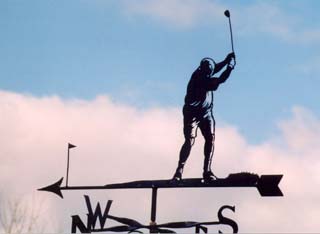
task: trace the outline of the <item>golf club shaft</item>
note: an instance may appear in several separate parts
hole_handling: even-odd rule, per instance
[[[232,52],[234,53],[233,37],[232,30],[231,21],[230,17],[228,17],[229,21],[229,25],[231,40]]]

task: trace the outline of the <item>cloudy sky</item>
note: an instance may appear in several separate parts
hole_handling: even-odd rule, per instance
[[[183,142],[181,109],[188,79],[203,57],[213,57],[216,61],[223,60],[231,50],[228,22],[223,13],[226,8],[231,12],[237,65],[230,78],[215,94],[214,114],[217,122],[216,147],[213,169],[217,175],[223,177],[233,172],[248,171],[264,174],[285,174],[280,186],[285,195],[281,198],[261,198],[255,189],[215,189],[164,190],[159,192],[158,222],[177,221],[215,221],[217,210],[224,204],[236,205],[236,212],[226,214],[238,222],[240,232],[319,232],[320,198],[320,159],[320,109],[318,88],[320,84],[320,30],[319,1],[284,1],[145,0],[87,0],[67,1],[35,0],[25,1],[5,0],[0,2],[0,117],[0,195],[2,199],[36,197],[44,202],[46,232],[70,231],[71,214],[85,214],[83,192],[69,192],[63,201],[50,194],[34,192],[38,188],[56,181],[66,174],[66,146],[69,141],[78,146],[71,152],[70,185],[102,184],[142,179],[170,179],[177,163],[180,146]],[[90,192],[92,201],[114,200],[111,210],[111,214],[133,218],[145,223],[149,222],[150,190],[136,191]],[[185,171],[185,177],[197,177],[201,176],[203,141],[198,137]],[[225,232],[231,231],[229,227],[218,227]]]

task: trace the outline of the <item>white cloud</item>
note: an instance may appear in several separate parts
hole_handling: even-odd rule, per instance
[[[129,106],[112,102],[107,96],[101,96],[91,101],[77,100],[63,100],[58,97],[46,97],[40,98],[7,92],[0,92],[1,137],[0,142],[1,153],[0,176],[1,191],[6,190],[8,196],[30,194],[40,187],[55,182],[66,173],[66,143],[70,142],[78,146],[71,153],[70,179],[69,184],[74,185],[86,184],[93,185],[143,179],[163,179],[171,177],[177,163],[179,149],[182,142],[182,118],[180,109],[157,108],[141,111]],[[320,191],[316,188],[320,186],[319,160],[320,146],[316,143],[320,136],[320,120],[309,111],[300,107],[295,107],[292,118],[279,123],[280,134],[276,140],[270,139],[259,145],[250,145],[234,126],[218,127],[217,132],[216,150],[214,158],[214,170],[219,177],[233,172],[248,171],[260,173],[284,173],[284,177],[280,185],[285,195],[283,198],[261,198],[254,189],[212,189],[160,190],[158,196],[159,202],[157,218],[159,222],[193,220],[215,221],[217,209],[224,204],[236,205],[236,213],[228,215],[237,220],[241,232],[317,232],[320,227],[319,223],[314,217],[319,217]],[[111,199],[115,200],[111,210],[112,214],[136,219],[148,224],[150,208],[150,191],[140,191],[116,191],[90,192],[93,201]],[[70,215],[84,213],[83,191],[65,193],[65,199],[61,200],[52,194],[41,192],[36,193],[48,199],[49,214],[58,218],[67,232],[70,227]],[[185,177],[197,177],[201,175],[202,162],[203,140],[199,136],[185,170]]]
[[[320,30],[317,28],[309,28],[303,25],[304,21],[304,16],[290,14],[286,11],[281,8],[276,4],[274,4],[263,2],[259,2],[238,11],[239,28],[244,34],[249,33],[267,33],[287,42],[308,44],[309,43],[317,43],[320,38]]]
[[[301,44],[317,43],[320,39],[320,30],[317,28],[309,28],[303,25],[304,16],[290,14],[284,10],[276,3],[264,2],[255,2],[251,5],[237,6],[227,5],[217,1],[203,0],[200,1],[194,0],[122,0],[124,10],[130,17],[143,16],[164,24],[168,26],[173,26],[186,29],[192,28],[202,24],[211,25],[217,25],[221,24],[225,25],[225,18],[222,13],[227,9],[231,10],[233,25],[241,35],[261,34],[268,34],[287,42]]]
[[[240,25],[240,30],[242,30],[246,33],[258,32],[259,33],[267,33],[279,37],[283,39],[287,39],[292,36],[292,31],[291,29],[293,24],[294,18],[289,16],[283,12],[280,8],[275,5],[268,3],[263,3],[259,2],[249,6],[247,8],[243,9],[242,14],[239,15]]]
[[[318,139],[318,135],[320,132],[320,122],[311,112],[300,107],[294,107],[293,112],[296,119],[283,122],[280,125],[284,136],[289,148],[298,153],[303,152],[308,152],[308,155],[313,152],[315,152],[319,143]]]
[[[140,15],[149,17],[154,20],[161,22],[163,22],[168,25],[173,25],[179,27],[185,28],[189,28],[197,25],[202,23],[209,24],[213,22],[220,21],[222,17],[217,17],[222,15],[225,9],[222,5],[215,3],[214,1],[206,0],[199,1],[195,0],[131,0],[127,1],[123,1],[125,10],[129,15],[133,16]]]

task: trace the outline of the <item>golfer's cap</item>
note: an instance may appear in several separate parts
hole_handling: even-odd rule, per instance
[[[203,58],[200,63],[200,67],[202,67],[207,64],[211,64],[213,68],[214,66],[215,68],[216,63],[215,62],[212,58],[206,57],[207,58]]]

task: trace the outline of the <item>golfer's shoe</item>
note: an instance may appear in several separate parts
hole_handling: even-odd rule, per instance
[[[204,172],[203,175],[203,179],[205,183],[211,182],[217,180],[218,178],[210,171],[206,172]]]
[[[179,170],[177,169],[172,179],[172,181],[174,181],[178,182],[182,180],[182,170]]]

